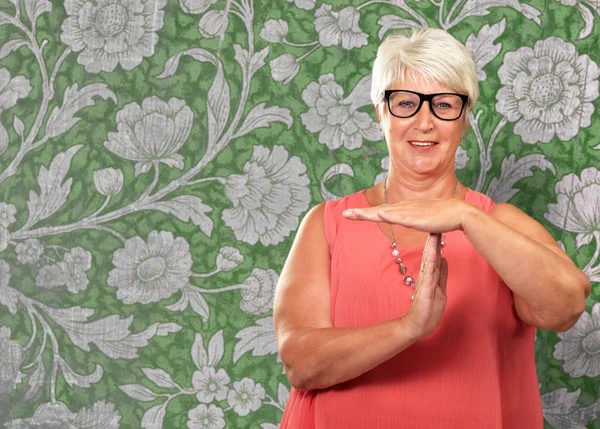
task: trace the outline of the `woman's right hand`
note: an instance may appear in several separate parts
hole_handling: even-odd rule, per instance
[[[416,284],[414,297],[412,305],[409,311],[402,319],[402,321],[410,331],[415,338],[422,338],[432,333],[442,320],[447,301],[446,288],[448,269],[447,260],[441,257],[441,234],[430,234],[423,253],[421,271]]]

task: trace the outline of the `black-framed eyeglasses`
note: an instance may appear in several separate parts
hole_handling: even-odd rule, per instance
[[[461,116],[468,99],[467,95],[451,93],[442,93],[424,94],[412,91],[404,90],[386,90],[384,93],[390,114],[399,118],[409,118],[417,114],[426,100],[429,104],[430,108],[435,117],[442,120],[449,121],[457,120]]]

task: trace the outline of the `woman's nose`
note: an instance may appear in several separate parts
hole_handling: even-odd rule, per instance
[[[433,124],[434,116],[431,110],[429,102],[424,102],[419,111],[415,116],[415,127],[423,132],[429,130],[433,128]]]

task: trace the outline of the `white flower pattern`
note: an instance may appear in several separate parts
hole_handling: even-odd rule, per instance
[[[200,404],[188,412],[188,418],[187,427],[190,429],[223,429],[225,426],[224,414],[222,409],[213,405],[207,406],[203,404]]]
[[[64,269],[64,264],[60,263],[56,264],[46,265],[40,268],[36,277],[36,282],[37,286],[43,288],[48,289],[52,289],[64,285],[66,282],[66,274],[63,269]]]
[[[380,125],[365,112],[358,111],[358,106],[354,104],[351,97],[344,98],[343,88],[335,82],[333,74],[329,73],[320,77],[318,82],[311,82],[302,93],[302,98],[309,108],[308,112],[300,114],[303,123],[307,130],[313,133],[319,133],[319,143],[324,144],[330,149],[334,150],[343,147],[350,150],[356,149],[361,147],[364,139],[371,141],[378,141],[382,139]]]
[[[37,264],[44,252],[44,247],[39,240],[35,239],[28,239],[23,242],[18,244],[15,249],[17,256],[17,260],[23,264]]]
[[[0,201],[0,226],[7,227],[16,221],[15,215],[16,213],[16,208],[14,204],[8,204]]]
[[[291,54],[284,54],[280,56],[275,58],[269,62],[272,78],[276,81],[281,82],[286,85],[297,75],[300,70],[300,66],[298,62],[296,57]]]
[[[532,144],[540,142],[547,143],[556,135],[561,141],[568,141],[575,137],[580,129],[590,126],[594,108],[592,102],[598,98],[598,78],[600,71],[596,63],[586,55],[578,55],[575,46],[557,37],[551,37],[536,42],[534,48],[522,47],[516,51],[507,53],[504,57],[504,62],[498,72],[503,87],[498,91],[496,108],[498,112],[506,116],[509,121],[515,122],[514,132],[521,137],[523,142]]]
[[[75,247],[77,248],[73,248],[63,256],[63,259],[67,265],[74,268],[82,271],[86,271],[90,269],[92,265],[92,256],[90,252],[80,247]]]
[[[257,315],[268,311],[273,308],[273,299],[276,285],[279,278],[278,274],[272,269],[265,270],[258,268],[254,268],[251,274],[244,282],[244,287],[241,291],[241,295],[242,299],[240,303],[240,308],[249,313]]]
[[[212,10],[203,15],[199,22],[199,31],[203,37],[208,38],[212,38],[221,36],[226,30],[229,24],[229,19],[225,11],[221,10]]]
[[[322,4],[320,8],[315,13],[316,18],[314,22],[315,27],[319,34],[319,41],[321,45],[325,47],[341,45],[343,49],[349,50],[367,45],[368,35],[361,30],[359,26],[360,14],[359,10],[355,7],[348,6],[340,11],[333,11],[332,6],[327,4]]]
[[[8,283],[10,279],[10,266],[4,260],[0,260],[0,288],[8,287]]]
[[[68,290],[72,293],[78,293],[82,291],[86,290],[89,283],[89,280],[85,271],[80,268],[82,267],[72,264],[62,263],[61,266],[63,274],[64,281],[66,285]]]
[[[563,370],[572,377],[596,377],[600,375],[600,303],[594,303],[591,314],[584,312],[573,328],[563,333],[557,333],[561,341],[556,344],[553,356],[557,359],[563,361]]]
[[[294,3],[296,7],[301,8],[299,9],[309,10],[313,9],[315,6],[316,0],[285,0],[289,3]]]
[[[382,171],[383,169],[384,171],[383,172],[378,174],[374,180],[374,184],[377,184],[383,182],[387,176],[389,169],[390,162],[390,158],[391,157],[387,156],[382,159],[380,163]]]
[[[216,260],[217,269],[220,271],[231,271],[239,265],[244,262],[244,257],[238,249],[228,246],[224,246],[226,247],[221,248],[217,257]]]
[[[251,160],[245,164],[243,175],[231,175],[226,179],[225,193],[235,208],[223,210],[222,218],[226,225],[234,230],[235,238],[253,245],[259,241],[264,245],[273,245],[282,242],[298,225],[298,216],[308,208],[310,197],[308,188],[309,180],[306,174],[306,167],[297,156],[290,157],[286,149],[281,146],[274,146],[272,151],[262,146],[254,146]]]
[[[180,6],[186,13],[197,14],[201,14],[205,12],[211,6],[219,0],[179,0]]]
[[[233,389],[230,390],[227,396],[228,403],[239,416],[247,416],[252,411],[257,411],[261,406],[266,393],[263,387],[250,378],[246,377],[240,381],[233,383]]]
[[[286,21],[280,20],[270,19],[265,22],[263,27],[260,31],[259,36],[267,42],[274,43],[281,43],[285,40],[287,35],[289,31],[289,27]]]
[[[0,326],[0,395],[11,395],[19,377],[20,369],[25,356],[22,347],[15,341],[11,340],[11,328],[6,326]],[[0,274],[2,274],[2,265],[0,260]],[[0,293],[2,293],[1,284],[0,282]]]
[[[146,242],[139,237],[134,237],[126,240],[123,249],[118,249],[113,255],[113,264],[115,268],[109,272],[108,285],[117,288],[117,298],[128,304],[139,303],[146,304],[167,298],[187,285],[191,273],[192,259],[187,241],[180,237],[175,238],[171,232],[163,231],[151,231]]]
[[[124,179],[123,172],[119,169],[108,168],[100,170],[94,171],[93,176],[93,181],[97,190],[101,195],[108,196],[115,196],[122,190]]]
[[[4,292],[3,288],[5,288],[9,286],[9,281],[11,276],[10,271],[10,265],[3,260],[0,260],[0,291],[1,289],[3,293]],[[0,302],[2,302],[2,295],[0,292]]]
[[[14,106],[18,99],[26,98],[32,88],[28,79],[23,76],[15,76],[12,80],[9,71],[5,68],[0,68],[0,112],[8,109]]]
[[[567,231],[577,233],[576,242],[577,248],[590,243],[595,235],[600,233],[600,170],[594,167],[589,167],[582,171],[580,177],[572,173],[564,176],[555,186],[557,204],[549,204],[544,217],[554,225]]]
[[[8,242],[10,237],[10,233],[8,231],[4,226],[0,225],[0,252],[4,250],[8,247]]]
[[[183,100],[172,98],[167,103],[157,97],[152,96],[143,100],[141,107],[135,102],[126,105],[116,116],[118,132],[108,133],[108,141],[104,142],[106,148],[120,157],[136,162],[135,171],[136,176],[150,170],[154,161],[161,162],[171,167],[183,169],[184,165],[184,160],[182,156],[176,153],[183,145],[189,137],[192,127],[193,113]]]
[[[230,379],[225,370],[221,368],[217,373],[214,368],[209,366],[204,366],[201,370],[195,371],[192,380],[192,385],[197,391],[196,397],[200,403],[209,403],[216,399],[218,402],[226,399],[228,390],[229,390],[228,386]]]
[[[588,406],[579,406],[578,403],[581,393],[580,388],[573,392],[568,392],[567,388],[561,388],[541,396],[544,419],[555,429],[581,429],[585,428],[588,422],[595,419],[600,402],[595,403]]]
[[[119,63],[124,70],[131,70],[139,65],[145,57],[154,56],[155,46],[158,41],[157,31],[163,27],[164,9],[167,0],[98,0],[94,3],[83,0],[66,0],[64,4],[68,17],[62,25],[60,39],[74,51],[79,53],[77,60],[89,73],[108,72],[113,71]]]
[[[77,413],[71,412],[64,402],[52,402],[41,404],[31,418],[17,419],[11,421],[5,424],[6,429],[114,429],[118,429],[121,418],[119,413],[115,408],[114,404],[101,400],[96,402],[89,408],[82,409]]]

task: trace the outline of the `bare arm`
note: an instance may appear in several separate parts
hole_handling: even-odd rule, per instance
[[[427,334],[422,318],[406,317],[360,328],[335,328],[332,324],[330,306],[330,255],[323,228],[324,203],[315,208],[304,218],[280,277],[276,290],[274,308],[274,320],[280,355],[284,363],[288,378],[294,387],[305,390],[324,388],[352,379],[368,371],[407,348],[421,336]],[[416,296],[413,308],[436,306],[423,311],[427,320],[436,310],[440,320],[445,306],[445,279],[447,272],[439,273],[446,268],[433,252],[423,280],[419,279],[420,297]],[[443,296],[434,294],[442,277]]]
[[[590,283],[587,277],[560,248],[550,234],[536,221],[515,207],[509,204],[497,204],[490,215],[478,209],[468,210],[464,219],[463,228],[465,235],[482,256],[486,259],[514,294],[515,308],[520,318],[526,323],[540,328],[561,331],[569,330],[576,322],[585,309],[585,300],[590,292]]]
[[[548,232],[536,221],[510,204],[497,204],[491,214],[463,201],[443,199],[413,200],[386,206],[349,210],[343,213],[348,219],[389,222],[431,233],[436,232],[462,230],[479,253],[485,258],[513,292],[515,299],[515,308],[521,320],[530,325],[541,328],[562,331],[570,329],[585,310],[586,298],[590,292],[590,283],[587,277],[560,248]]]

